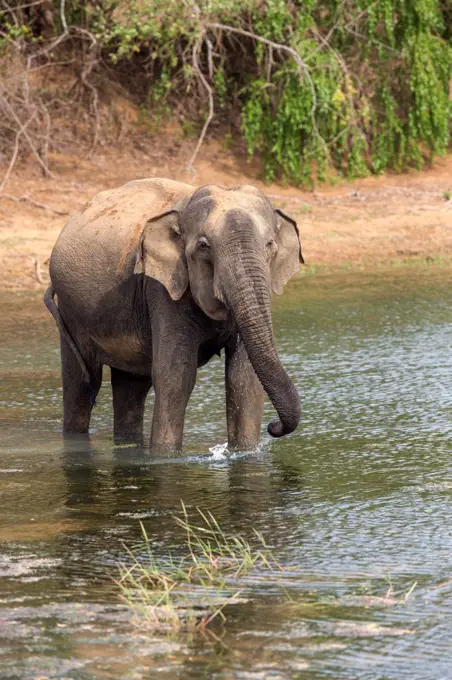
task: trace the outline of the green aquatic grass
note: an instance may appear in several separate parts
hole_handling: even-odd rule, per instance
[[[120,576],[117,582],[120,589],[120,598],[134,611],[136,624],[164,633],[207,631],[215,637],[210,625],[215,622],[221,626],[226,622],[228,609],[233,605],[250,603],[254,587],[263,583],[277,588],[283,599],[266,605],[278,610],[282,607],[289,618],[295,612],[307,619],[317,616],[322,612],[344,607],[348,610],[365,610],[406,605],[417,587],[417,582],[395,588],[390,574],[379,578],[372,578],[370,583],[353,584],[349,592],[339,595],[327,594],[310,589],[302,595],[299,590],[301,583],[308,585],[313,577],[307,575],[288,580],[296,567],[281,567],[261,533],[253,530],[254,540],[249,541],[241,535],[224,531],[212,513],[196,508],[196,522],[190,518],[183,502],[181,516],[173,516],[173,521],[184,533],[183,547],[176,557],[172,552],[159,557],[154,553],[151,539],[140,521],[143,540],[131,548],[126,548],[128,563],[120,567]]]
[[[262,534],[255,530],[253,545],[241,535],[226,533],[211,513],[196,509],[199,523],[194,524],[189,519],[186,507],[182,502],[182,516],[174,516],[174,521],[185,532],[184,551],[182,556],[157,557],[153,552],[151,542],[144,525],[140,523],[144,541],[131,549],[126,548],[131,564],[120,566],[120,577],[117,582],[121,592],[121,599],[133,609],[137,622],[168,630],[189,630],[204,629],[216,620],[226,622],[225,610],[229,605],[247,602],[246,586],[243,582],[244,577],[264,571],[270,579],[284,570],[273,555]]]

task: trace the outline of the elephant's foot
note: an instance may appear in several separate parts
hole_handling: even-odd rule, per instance
[[[228,451],[254,451],[259,448],[260,439],[255,437],[248,438],[244,438],[228,440]]]
[[[132,431],[122,430],[118,431],[114,430],[114,442],[116,446],[133,445],[139,446],[143,446],[144,442],[144,437],[142,431]]]

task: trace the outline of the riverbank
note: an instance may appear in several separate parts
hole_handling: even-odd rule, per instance
[[[36,167],[31,164],[18,168],[8,182],[0,199],[0,290],[37,290],[45,287],[48,281],[47,261],[56,238],[69,217],[98,192],[140,177],[164,176],[198,185],[212,182],[227,185],[246,183],[258,186],[268,195],[276,206],[283,209],[297,220],[302,238],[304,256],[309,270],[371,267],[414,262],[440,262],[452,260],[452,156],[439,160],[432,169],[398,175],[387,175],[348,182],[340,181],[333,186],[326,184],[311,192],[278,184],[266,185],[257,178],[259,169],[242,158],[234,157],[215,142],[205,146],[197,165],[196,178],[184,171],[186,151],[176,145],[154,152],[143,152],[117,157],[110,151],[90,159],[69,155],[55,155],[50,158],[54,178],[43,178]],[[7,168],[0,167],[0,177]]]

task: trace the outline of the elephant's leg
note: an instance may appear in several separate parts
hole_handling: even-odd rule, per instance
[[[228,444],[230,448],[241,450],[252,449],[258,445],[260,438],[260,430],[262,421],[264,405],[264,390],[258,378],[251,365],[243,343],[239,338],[234,345],[226,347],[226,395]]]
[[[188,401],[196,381],[198,350],[198,346],[190,334],[190,329],[181,329],[177,330],[173,328],[171,333],[163,332],[154,333],[152,378],[155,394],[154,408],[150,446],[154,449],[180,449],[182,445],[185,412]]]
[[[91,384],[86,382],[79,363],[74,353],[64,338],[60,336],[62,372],[64,416],[63,433],[68,434],[83,434],[88,433],[92,409],[102,381],[102,364],[94,358],[90,360],[84,357],[86,365],[91,376]]]
[[[111,380],[113,395],[114,421],[114,438],[116,443],[127,441],[141,443],[143,436],[143,422],[145,403],[148,393],[152,384],[151,378],[144,376],[135,375],[112,367],[111,370]]]

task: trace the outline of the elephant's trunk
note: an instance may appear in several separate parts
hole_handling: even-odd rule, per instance
[[[217,280],[221,282],[221,293],[227,306],[232,312],[252,366],[281,419],[268,424],[268,432],[275,437],[280,437],[295,431],[300,419],[300,404],[298,392],[283,367],[276,351],[272,328],[270,287],[267,266],[258,239],[247,230],[233,230],[224,249],[223,256],[217,259]]]

